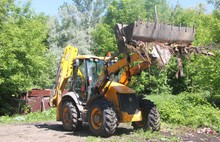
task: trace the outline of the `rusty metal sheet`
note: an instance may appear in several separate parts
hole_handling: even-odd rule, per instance
[[[49,98],[51,97],[43,97],[41,100],[41,111],[47,110],[51,108],[49,104]]]
[[[38,96],[40,97],[35,96],[33,97],[28,97],[26,101],[27,101],[27,105],[29,105],[31,109],[31,112],[38,112],[50,109],[49,102],[49,97],[44,97]]]
[[[36,97],[40,96],[44,97],[45,96],[49,97],[51,92],[51,90],[49,89],[39,90],[41,89],[32,89],[32,90],[28,92],[28,96],[33,96],[31,97],[36,96],[38,96]]]
[[[38,112],[50,109],[49,102],[50,94],[51,90],[49,89],[43,89],[45,90],[37,89],[33,89],[27,92],[27,93],[20,96],[21,101],[22,100],[25,100],[26,104],[26,105],[30,106],[30,112]]]
[[[29,111],[34,112],[41,111],[41,97],[28,97],[27,100],[27,105],[31,107],[31,110]]]

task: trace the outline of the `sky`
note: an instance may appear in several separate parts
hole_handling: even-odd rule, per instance
[[[63,4],[64,2],[71,3],[72,0],[32,0],[32,8],[38,13],[43,12],[47,15],[48,15],[52,16],[57,14],[59,6]],[[179,1],[179,4],[183,6],[183,8],[195,7],[196,6],[200,3],[205,3],[207,10],[208,8],[207,13],[210,13],[212,11],[213,7],[212,5],[208,5],[206,0],[167,0],[168,2],[171,6],[175,6],[177,3],[177,1]],[[19,1],[24,2],[28,0],[17,0],[15,1]]]

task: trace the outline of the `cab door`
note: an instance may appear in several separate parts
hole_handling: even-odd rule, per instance
[[[83,101],[86,101],[87,99],[87,86],[86,79],[87,81],[86,74],[87,74],[86,69],[86,64],[84,59],[77,59],[78,65],[74,67],[73,85],[73,90],[81,97]]]

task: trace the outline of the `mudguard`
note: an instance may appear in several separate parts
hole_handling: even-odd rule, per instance
[[[67,93],[63,96],[61,101],[58,105],[58,112],[60,112],[56,114],[58,114],[57,116],[57,120],[60,121],[61,119],[61,112],[62,112],[61,110],[63,102],[67,100],[71,100],[76,106],[80,113],[81,112],[82,112],[84,108],[83,107],[83,103],[80,98],[78,94],[75,92],[69,92]]]

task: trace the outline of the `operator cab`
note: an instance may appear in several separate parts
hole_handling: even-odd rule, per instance
[[[73,90],[81,96],[82,100],[85,101],[86,101],[94,94],[92,90],[93,90],[95,86],[99,76],[102,71],[104,64],[104,58],[102,59],[99,57],[92,57],[88,58],[84,57],[79,58],[75,59],[74,64],[74,68],[72,82],[73,82],[72,86],[72,90]]]

